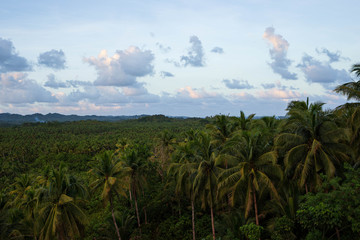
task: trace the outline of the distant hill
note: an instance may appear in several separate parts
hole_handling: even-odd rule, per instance
[[[143,117],[147,117],[148,115],[121,116],[104,116],[88,115],[84,116],[72,115],[64,115],[56,113],[50,113],[45,115],[38,113],[33,114],[29,115],[25,115],[5,113],[0,113],[0,125],[4,126],[9,125],[19,125],[25,123],[34,123],[57,122],[62,122],[79,121],[86,120],[107,121],[112,122],[133,119],[137,119]]]

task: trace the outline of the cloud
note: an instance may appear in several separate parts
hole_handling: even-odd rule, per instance
[[[268,89],[275,88],[275,84],[273,83],[265,83],[263,84],[260,85],[265,89]]]
[[[95,67],[97,71],[97,78],[94,83],[94,85],[103,86],[129,86],[136,85],[138,77],[142,77],[153,73],[153,65],[151,64],[154,59],[154,56],[152,52],[148,50],[144,51],[141,50],[137,47],[132,46],[125,50],[117,50],[115,54],[111,57],[108,57],[106,49],[101,51],[97,58],[96,57],[84,58],[84,61]]]
[[[316,49],[316,52],[319,54],[323,54],[327,55],[327,56],[329,59],[329,63],[338,62],[341,60],[350,60],[350,59],[346,57],[342,57],[340,51],[332,52],[325,48],[323,48],[320,50]]]
[[[183,62],[184,62],[184,66],[188,66],[189,65],[195,67],[203,67],[205,64],[204,56],[204,52],[201,41],[199,39],[197,36],[191,36],[189,41],[191,44],[191,46],[188,51],[188,55],[181,56],[180,61]]]
[[[247,80],[238,80],[234,79],[231,81],[227,79],[226,79],[222,81],[226,86],[227,88],[232,89],[251,89],[255,87],[251,85],[250,85]]]
[[[272,46],[272,48],[268,51],[270,52],[270,56],[273,61],[269,64],[275,73],[279,74],[283,79],[290,80],[296,80],[298,76],[294,73],[290,73],[288,69],[291,64],[292,61],[287,58],[287,52],[289,47],[289,43],[280,35],[279,34],[275,34],[275,29],[272,27],[267,27],[263,35],[263,38],[269,41]]]
[[[47,87],[56,89],[61,88],[67,88],[70,86],[67,83],[59,81],[57,81],[54,74],[50,74],[46,77],[49,79],[45,82],[44,86]]]
[[[19,56],[17,52],[16,52],[12,42],[9,40],[5,40],[7,39],[0,38],[0,73],[12,72],[31,71],[32,67],[24,57]]]
[[[342,70],[335,69],[331,66],[329,62],[321,62],[315,59],[309,55],[305,54],[302,58],[302,62],[296,66],[304,73],[306,80],[311,83],[318,83],[322,84],[326,88],[334,88],[337,84],[350,81],[350,77],[346,70],[342,69]]]
[[[224,53],[223,48],[219,47],[215,47],[210,51],[214,53],[223,54]]]
[[[284,100],[291,99],[297,99],[303,97],[303,95],[298,92],[290,90],[278,89],[273,88],[273,89],[262,91],[258,91],[257,94],[258,97],[268,99],[286,99]]]
[[[172,73],[164,71],[161,71],[160,76],[163,78],[170,77],[174,77],[174,75]]]
[[[169,53],[167,52],[171,51],[171,47],[167,46],[164,46],[164,45],[157,42],[156,45],[160,50],[160,51],[164,53]]]
[[[75,87],[82,86],[89,86],[93,85],[93,83],[88,81],[71,80],[67,80],[66,82],[69,86],[73,87],[77,88]]]
[[[40,54],[38,58],[38,63],[39,65],[54,69],[55,70],[59,70],[64,69],[67,67],[65,65],[66,61],[64,52],[61,50],[57,50],[53,49],[51,50]]]
[[[58,101],[56,97],[54,96],[47,90],[41,86],[35,81],[27,78],[27,74],[16,72],[12,73],[4,73],[0,74],[0,104],[22,104],[40,102],[45,102],[52,103]]]

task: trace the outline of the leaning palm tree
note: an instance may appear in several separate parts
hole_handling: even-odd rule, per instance
[[[275,186],[275,181],[278,181],[282,179],[282,171],[280,167],[277,163],[277,154],[273,151],[268,151],[268,147],[262,140],[261,132],[257,129],[251,129],[253,130],[241,132],[237,142],[233,147],[238,149],[238,154],[239,162],[237,166],[226,170],[219,176],[220,182],[219,186],[221,195],[228,192],[231,192],[231,202],[233,206],[239,201],[242,203],[245,209],[245,218],[248,218],[251,209],[253,209],[256,223],[259,226],[259,220],[257,196],[258,195],[266,190],[271,194],[272,198],[279,199],[278,193]]]
[[[89,185],[93,190],[102,189],[101,194],[101,198],[103,201],[104,205],[110,204],[111,212],[114,226],[119,240],[121,240],[119,229],[117,225],[115,215],[113,203],[114,199],[114,196],[119,194],[126,195],[125,192],[126,187],[124,182],[120,178],[122,172],[122,166],[121,162],[117,161],[116,160],[111,152],[104,152],[95,158],[100,162],[99,166],[98,166],[89,171],[95,176],[96,180]]]
[[[58,170],[53,170],[49,182],[48,187],[44,189],[40,195],[41,207],[39,211],[40,216],[44,219],[44,225],[40,234],[40,240],[48,240],[57,238],[58,240],[73,239],[81,236],[85,225],[87,222],[87,218],[83,209],[81,208],[79,203],[80,199],[85,197],[85,188],[73,177],[66,174],[62,164]]]
[[[357,81],[347,82],[347,83],[340,85],[334,89],[334,91],[343,95],[347,96],[347,100],[354,100],[357,102],[347,103],[336,108],[339,109],[355,107],[359,107],[360,105],[360,80]],[[355,77],[360,77],[360,64],[356,64],[352,66],[351,72],[352,72],[357,76]]]
[[[289,177],[298,180],[300,188],[305,188],[306,192],[314,190],[316,186],[319,186],[321,182],[320,174],[325,174],[330,178],[334,176],[337,170],[339,170],[342,162],[349,159],[350,150],[344,143],[347,139],[346,131],[338,127],[332,119],[330,114],[322,110],[323,103],[318,102],[310,104],[307,99],[307,102],[301,101],[293,101],[288,105],[287,122],[284,128],[284,132],[279,135],[275,140],[275,144],[278,151],[284,153],[285,174]]]

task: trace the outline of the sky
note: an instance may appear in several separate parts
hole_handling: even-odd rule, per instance
[[[356,79],[349,72],[353,64],[360,62],[360,13],[360,1],[356,0],[305,0],[301,1],[289,0],[247,0],[167,1],[163,0],[99,1],[50,1],[0,0],[0,113],[30,114],[35,113],[53,113],[87,115],[120,115],[163,114],[169,116],[205,117],[220,114],[236,116],[242,111],[247,115],[254,113],[258,116],[285,115],[288,103],[295,100],[305,100],[308,96],[311,102],[320,101],[326,103],[323,108],[331,109],[346,102],[346,98],[332,91],[336,86]]]

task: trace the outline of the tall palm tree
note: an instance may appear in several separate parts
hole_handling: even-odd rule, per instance
[[[130,193],[133,199],[134,199],[136,215],[139,229],[141,228],[141,224],[139,211],[138,206],[138,197],[142,190],[146,182],[145,174],[147,170],[147,161],[150,155],[149,150],[146,146],[138,144],[134,144],[133,146],[126,149],[124,153],[121,158],[122,167],[123,167],[122,171],[124,174],[124,179],[129,183],[130,189]]]
[[[114,199],[114,195],[123,194],[121,195],[126,195],[125,192],[126,187],[125,182],[120,179],[122,171],[122,164],[114,158],[112,152],[104,152],[95,158],[99,161],[99,165],[91,170],[89,171],[95,176],[96,180],[89,185],[94,190],[98,190],[96,189],[102,188],[101,194],[101,198],[103,201],[104,205],[110,204],[111,212],[114,226],[119,240],[121,240],[121,236],[116,221],[113,203]]]
[[[231,201],[233,205],[240,200],[242,202],[245,209],[245,218],[248,218],[250,212],[253,207],[256,224],[259,225],[259,220],[257,195],[267,190],[274,199],[280,199],[274,183],[282,178],[282,171],[280,167],[277,163],[277,154],[273,151],[268,151],[269,147],[263,142],[261,132],[257,129],[251,129],[253,130],[241,132],[238,143],[233,146],[237,148],[239,161],[238,165],[223,172],[220,176],[220,182],[219,187],[223,193],[230,191],[231,193]]]
[[[192,226],[193,240],[197,239],[196,238],[195,229],[195,209],[194,205],[195,199],[193,184],[195,177],[197,173],[197,169],[199,164],[196,160],[194,155],[193,146],[193,141],[186,142],[179,143],[179,144],[173,155],[173,157],[177,162],[171,164],[168,171],[169,174],[174,174],[176,183],[175,191],[177,195],[184,194],[189,198],[191,202],[192,216]]]
[[[207,205],[210,209],[212,229],[213,240],[215,240],[214,209],[216,205],[216,201],[218,180],[218,176],[221,170],[218,166],[218,156],[215,155],[214,149],[211,143],[210,135],[204,132],[200,132],[195,140],[196,152],[196,156],[200,161],[194,181],[194,193],[196,197],[199,197],[202,203],[202,208],[206,209]]]
[[[287,176],[299,181],[300,188],[305,187],[306,192],[313,190],[321,183],[320,173],[324,173],[330,178],[334,176],[337,169],[340,169],[340,163],[348,159],[349,149],[344,143],[347,137],[344,130],[338,127],[332,119],[330,114],[322,110],[323,103],[318,102],[309,104],[308,98],[307,102],[301,101],[294,101],[289,104],[287,110],[288,119],[283,131],[275,140],[275,144],[278,151],[285,153],[284,157],[285,173]]]
[[[41,231],[40,238],[42,240],[48,240],[56,238],[60,240],[64,240],[70,238],[75,238],[82,235],[82,230],[87,222],[87,218],[85,213],[79,204],[79,200],[84,197],[86,192],[84,187],[73,177],[66,174],[63,166],[61,165],[58,170],[53,170],[50,178],[48,187],[44,189],[41,195],[41,208],[38,213],[44,218],[44,225]]]

